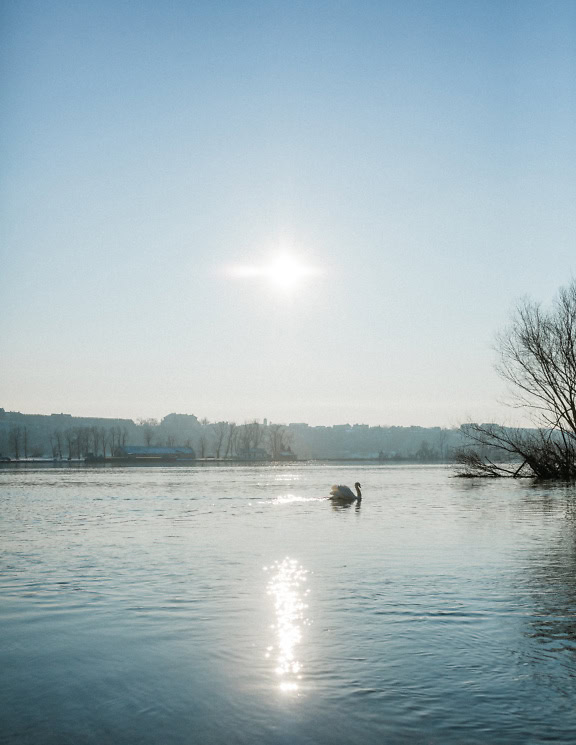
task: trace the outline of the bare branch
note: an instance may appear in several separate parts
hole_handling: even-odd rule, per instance
[[[572,281],[569,286],[561,289],[551,309],[547,311],[527,298],[519,303],[513,315],[511,325],[498,335],[496,345],[498,354],[497,371],[512,387],[512,406],[526,408],[535,415],[539,428],[535,430],[510,429],[493,425],[468,425],[466,432],[472,445],[464,451],[458,461],[465,476],[475,472],[482,475],[502,475],[508,470],[488,457],[486,450],[496,451],[501,456],[519,460],[523,465],[511,475],[527,474],[541,478],[576,478],[576,281]]]

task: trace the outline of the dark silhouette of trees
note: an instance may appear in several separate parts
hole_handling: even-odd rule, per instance
[[[213,442],[216,459],[219,459],[224,442],[229,430],[229,423],[224,421],[212,423],[211,427],[213,434]]]
[[[514,429],[491,424],[471,424],[465,429],[471,443],[457,454],[457,460],[463,470],[463,475],[484,475],[533,476],[543,479],[576,479],[576,279],[568,287],[561,288],[551,310],[545,310],[538,303],[525,299],[517,307],[510,326],[497,337],[498,362],[497,371],[511,386],[512,406],[529,409],[537,429]],[[486,456],[487,448],[492,452]]]
[[[137,424],[141,427],[142,435],[143,439],[146,446],[149,447],[153,445],[157,432],[159,422],[155,419],[152,418],[148,419],[139,419]]]
[[[437,451],[427,442],[423,440],[420,445],[414,456],[416,461],[423,463],[428,463],[433,462],[439,460],[439,456]]]
[[[382,461],[410,461],[426,455],[423,451],[418,454],[419,445],[425,441],[434,452],[434,456],[453,463],[453,449],[462,445],[464,437],[462,431],[453,429],[389,426],[347,425],[313,426],[303,423],[286,424],[284,442],[274,444],[276,424],[265,421],[256,422],[250,419],[243,423],[200,420],[195,416],[187,414],[169,414],[160,423],[155,419],[132,420],[79,417],[61,414],[45,415],[32,415],[4,411],[0,406],[0,450],[13,458],[14,444],[9,437],[10,429],[21,427],[17,443],[20,459],[30,456],[74,460],[91,455],[95,458],[122,455],[125,445],[178,446],[188,443],[198,452],[198,437],[204,436],[204,456],[213,455],[226,459],[239,457],[244,458],[249,450],[266,450],[273,458],[279,450],[285,458],[292,450],[301,458],[358,458],[377,459],[380,452]],[[26,448],[22,429],[27,426],[29,439]],[[227,429],[220,444],[220,434],[215,431],[221,427]]]
[[[251,422],[245,425],[248,435],[249,439],[249,443],[248,447],[254,449],[259,448],[261,444],[264,435],[264,431],[261,424],[255,419]]]
[[[72,460],[74,456],[74,452],[75,438],[73,428],[69,428],[64,431],[64,437],[66,442],[68,453],[68,460]]]
[[[228,434],[226,442],[224,457],[227,458],[231,454],[235,452],[236,448],[236,443],[238,435],[238,429],[236,423],[232,421],[228,423]]]
[[[239,427],[237,442],[237,450],[242,451],[246,451],[250,449],[251,445],[251,434],[249,425],[246,422]]]
[[[208,442],[205,434],[201,434],[198,440],[198,447],[199,457],[202,458],[206,457]]]
[[[267,435],[268,447],[273,460],[276,460],[280,459],[282,453],[288,452],[290,449],[290,436],[285,425],[270,423],[267,428]]]
[[[54,430],[50,435],[50,442],[52,453],[53,458],[63,459],[63,436],[61,430]]]
[[[127,435],[127,428],[116,425],[109,428],[108,431],[108,440],[110,448],[110,452],[112,456],[116,455],[118,449],[126,445]]]
[[[8,435],[8,440],[12,453],[17,461],[20,457],[23,435],[21,426],[17,425],[10,428]]]

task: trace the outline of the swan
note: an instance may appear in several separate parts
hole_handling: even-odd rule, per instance
[[[344,485],[334,485],[331,487],[330,498],[339,500],[354,501],[359,501],[362,499],[361,488],[361,484],[357,481],[354,485],[356,492],[356,496],[348,486]]]

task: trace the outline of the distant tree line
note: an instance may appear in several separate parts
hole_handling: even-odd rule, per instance
[[[294,455],[301,459],[343,459],[366,458],[388,462],[412,461],[426,463],[451,461],[454,451],[464,440],[459,429],[356,425],[312,426],[305,423],[286,424],[255,420],[238,423],[234,421],[211,421],[188,414],[170,414],[161,419],[143,418],[136,420],[92,419],[63,415],[28,415],[0,410],[0,454],[13,458],[48,457],[59,459],[82,459],[91,454],[96,457],[109,457],[125,445],[143,445],[151,447],[187,447],[193,449],[199,458],[235,458],[262,453],[275,460]]]
[[[231,421],[223,421],[211,422],[205,418],[198,421],[195,430],[195,436],[179,437],[170,426],[169,418],[177,419],[180,415],[170,415],[160,422],[154,419],[144,419],[138,420],[145,446],[165,446],[169,447],[184,446],[194,449],[199,457],[230,458],[261,449],[265,450],[272,459],[279,459],[283,453],[290,453],[293,436],[283,424],[261,423],[255,420],[241,424]]]

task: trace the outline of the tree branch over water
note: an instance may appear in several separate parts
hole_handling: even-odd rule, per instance
[[[551,309],[547,311],[529,299],[523,300],[517,307],[510,326],[497,336],[498,363],[497,371],[512,387],[511,405],[529,410],[538,429],[514,429],[491,424],[468,424],[465,429],[470,444],[457,453],[456,459],[461,468],[460,476],[531,476],[543,479],[576,479],[576,281],[572,281],[569,286],[561,289]]]

